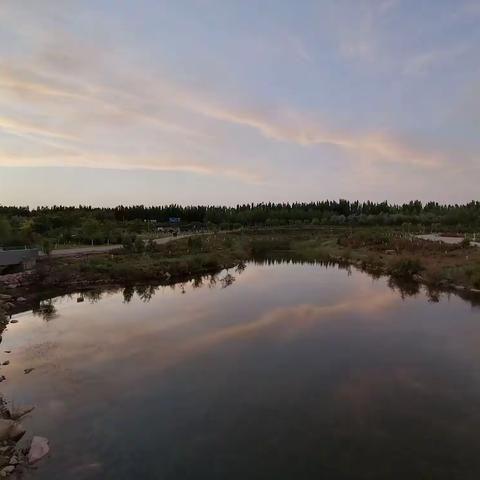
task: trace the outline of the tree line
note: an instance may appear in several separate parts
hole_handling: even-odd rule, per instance
[[[46,240],[58,243],[112,243],[123,242],[126,237],[153,230],[169,223],[172,218],[180,219],[180,228],[220,228],[224,229],[246,227],[302,225],[400,226],[404,225],[423,226],[437,229],[474,231],[480,228],[480,201],[474,201],[464,204],[442,204],[435,202],[423,203],[417,200],[401,204],[394,204],[387,202],[363,202],[340,199],[301,203],[271,203],[245,204],[233,206],[189,206],[175,205],[149,206],[141,205],[109,207],[96,207],[81,205],[75,207],[55,205],[50,207],[31,208],[24,206],[0,206],[0,245],[38,244]]]

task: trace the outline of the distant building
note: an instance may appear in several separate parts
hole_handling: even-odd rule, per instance
[[[39,249],[29,249],[7,250],[0,250],[0,274],[13,273],[30,269],[34,267],[39,253]]]

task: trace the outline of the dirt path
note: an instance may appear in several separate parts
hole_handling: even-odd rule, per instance
[[[55,257],[63,257],[85,255],[95,253],[106,253],[115,250],[124,248],[122,244],[113,244],[111,245],[91,246],[71,248],[65,249],[56,249],[51,251],[50,256]],[[159,238],[153,240],[155,244],[160,245],[168,243],[174,240],[188,237],[194,235],[202,235],[202,233],[198,234],[190,234],[175,236],[171,236]],[[41,253],[39,254],[42,256],[45,254]]]
[[[117,249],[124,247],[120,244],[114,244],[112,245],[93,246],[87,247],[82,247],[63,249],[56,249],[51,251],[50,256],[55,257],[60,257],[81,255],[93,253],[103,253],[111,251]],[[41,253],[40,255],[45,255]]]

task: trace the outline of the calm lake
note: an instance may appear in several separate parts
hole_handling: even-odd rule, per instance
[[[360,271],[304,264],[250,264],[242,271],[223,272],[215,277],[172,287],[126,289],[90,295],[78,302],[79,295],[55,298],[35,311],[18,314],[3,335],[0,359],[12,362],[3,369],[2,391],[9,402],[37,405],[35,411],[23,421],[29,433],[49,437],[51,454],[28,479],[164,479],[168,480],[335,479],[480,479],[480,309],[454,295],[431,296],[422,290],[410,297],[391,287],[385,278],[375,279]],[[35,368],[26,376],[25,368]]]

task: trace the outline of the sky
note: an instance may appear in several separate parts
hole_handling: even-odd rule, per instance
[[[311,201],[340,198],[397,202],[415,199],[454,203],[479,199],[480,161],[480,0],[169,0],[0,0],[0,205],[88,204],[106,206],[122,204],[228,204],[276,201]]]

